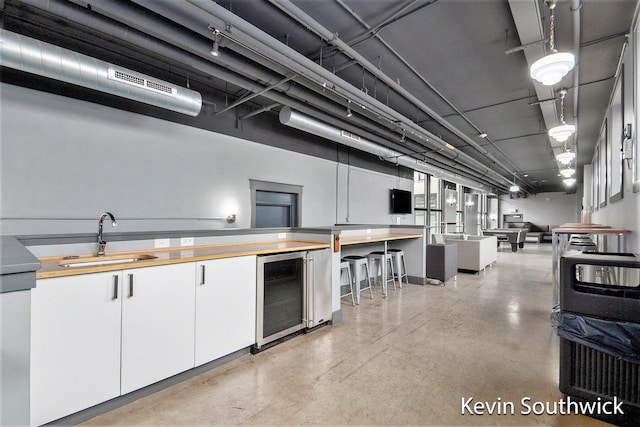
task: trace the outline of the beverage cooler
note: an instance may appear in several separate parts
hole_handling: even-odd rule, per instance
[[[574,400],[589,403],[613,402],[609,406],[622,401],[622,413],[604,413],[586,414],[617,425],[638,425],[640,418],[640,257],[633,254],[584,253],[562,257],[560,265],[560,304],[553,314],[560,341],[560,370],[559,389]]]
[[[251,351],[256,352],[300,333],[328,323],[332,317],[331,286],[331,254],[328,248],[323,250],[295,252],[281,254],[257,256],[257,290],[256,343]]]

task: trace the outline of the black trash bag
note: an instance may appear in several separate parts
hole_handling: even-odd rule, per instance
[[[635,364],[640,363],[640,324],[634,323],[608,320],[596,318],[565,312],[555,309],[551,315],[554,326],[559,336],[569,340],[598,350],[610,355]]]

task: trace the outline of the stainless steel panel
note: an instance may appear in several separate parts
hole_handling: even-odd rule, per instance
[[[309,297],[308,328],[314,327],[332,320],[331,258],[331,253],[328,248],[323,250],[313,251],[309,252],[308,275],[308,293]]]

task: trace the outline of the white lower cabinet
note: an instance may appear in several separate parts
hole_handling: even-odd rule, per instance
[[[195,290],[193,284],[195,280],[195,263],[185,263],[123,271],[122,336],[121,394],[133,391],[194,367],[194,354]]]
[[[197,263],[196,306],[195,365],[198,366],[226,355],[251,345],[255,343],[256,311],[256,256],[246,256],[206,261]]]
[[[31,292],[31,410],[31,425],[41,425],[120,395],[120,354],[122,279],[121,271],[37,280],[37,286]]]
[[[31,425],[39,425],[50,422],[146,386],[251,345],[255,342],[256,272],[256,256],[246,256],[196,263],[185,263],[37,280],[37,286],[31,292]]]

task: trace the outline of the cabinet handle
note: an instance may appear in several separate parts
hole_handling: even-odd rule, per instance
[[[205,265],[201,265],[201,282],[200,284],[201,286],[205,284]]]
[[[113,277],[114,281],[113,285],[113,300],[117,300],[118,298],[118,285],[119,277],[118,275],[114,275]]]
[[[129,274],[129,295],[130,299],[134,295],[133,290],[134,283],[133,274]]]

